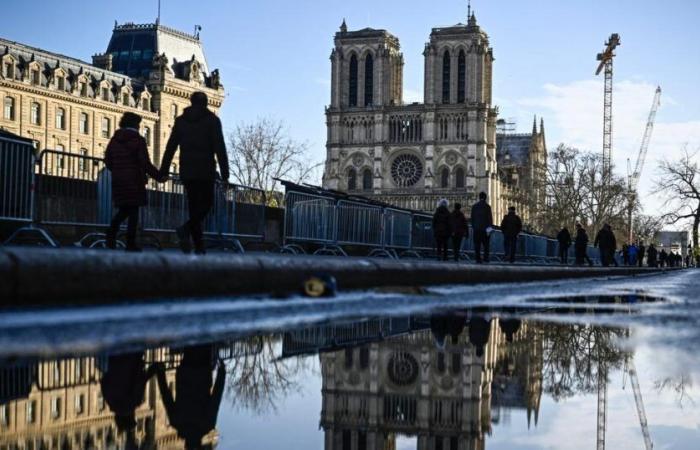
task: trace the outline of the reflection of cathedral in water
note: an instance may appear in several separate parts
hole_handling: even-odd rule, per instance
[[[504,321],[450,316],[445,318],[434,317],[420,330],[357,347],[321,354],[323,397],[321,425],[325,433],[325,450],[395,450],[397,436],[415,436],[419,450],[467,450],[485,448],[485,436],[491,432],[491,424],[498,421],[512,409],[525,409],[528,416],[537,415],[541,393],[542,347],[541,334],[535,329],[517,321]]]
[[[184,433],[173,420],[174,414],[163,394],[178,398],[178,390],[188,389],[183,383],[183,362],[187,357],[188,348],[176,350],[161,348],[142,353],[103,357],[84,357],[20,364],[0,368],[0,450],[157,449],[186,449]],[[216,387],[206,383],[206,377],[212,378],[212,359],[213,351],[211,347],[197,350],[206,357],[206,365],[199,371],[204,375],[195,380],[205,390],[204,397],[216,396]],[[202,434],[201,442],[204,448],[215,448],[219,435],[213,426]],[[215,380],[223,387],[223,375]]]

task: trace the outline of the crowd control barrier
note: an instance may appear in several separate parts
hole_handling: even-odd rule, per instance
[[[8,183],[12,188],[0,192],[0,220],[18,220],[28,222],[28,226],[18,229],[6,242],[17,243],[29,233],[38,233],[41,240],[51,246],[59,246],[43,226],[75,226],[88,232],[78,237],[77,246],[95,247],[104,246],[104,232],[109,225],[114,212],[111,189],[111,174],[101,158],[53,150],[43,150],[37,159],[32,152],[11,147],[3,140],[0,149],[0,183]],[[243,247],[238,238],[263,240],[265,229],[265,192],[261,190],[217,181],[215,186],[214,205],[203,226],[205,239],[223,248],[243,252]],[[163,184],[149,179],[146,191],[148,204],[140,209],[139,225],[144,232],[172,232],[188,220],[188,206],[183,183],[174,176]]]

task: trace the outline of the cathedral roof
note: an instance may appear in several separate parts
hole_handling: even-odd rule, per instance
[[[191,60],[194,56],[200,66],[201,70],[205,75],[209,73],[202,45],[198,35],[191,35],[156,23],[152,24],[141,24],[128,23],[120,25],[115,25],[106,53],[112,55],[113,70],[134,77],[145,77],[152,66],[153,56],[165,54],[169,61],[173,65]]]
[[[533,134],[497,134],[496,141],[496,146],[497,160],[498,164],[506,166],[511,165],[515,165],[522,166],[527,164],[533,139]]]

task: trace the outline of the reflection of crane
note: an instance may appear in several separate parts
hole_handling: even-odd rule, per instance
[[[637,190],[638,185],[645,161],[650,141],[654,126],[656,114],[660,105],[661,88],[657,87],[645,130],[640,149],[637,159],[634,172],[630,172],[628,159],[628,190],[629,200],[628,211],[629,241],[631,244],[633,237],[633,217],[632,217],[636,202]]]
[[[597,450],[605,450],[605,444],[606,423],[607,415],[607,369],[602,361],[600,361],[598,369],[598,403],[597,408],[598,412],[597,423]]]
[[[648,428],[648,424],[642,398],[638,380],[635,366],[633,361],[631,358],[628,362],[628,371],[634,394],[636,407],[645,444],[646,450],[652,450],[653,446]]]
[[[607,183],[610,179],[612,164],[612,105],[613,83],[613,59],[615,55],[614,51],[620,44],[620,35],[614,32],[606,43],[606,49],[597,55],[597,59],[600,63],[595,74],[599,75],[603,68],[605,69],[604,108],[603,147],[603,180]]]

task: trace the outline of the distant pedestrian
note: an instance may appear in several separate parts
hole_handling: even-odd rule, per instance
[[[647,263],[648,267],[652,268],[656,268],[658,264],[657,257],[658,257],[658,253],[653,243],[651,244],[650,244],[647,250]]]
[[[633,266],[637,266],[638,249],[636,245],[631,243],[628,247],[628,253],[629,265]]]
[[[700,268],[700,247],[699,245],[695,245],[695,246],[693,249],[693,254],[695,261],[695,266],[696,268]]]
[[[509,209],[508,214],[504,216],[500,227],[504,237],[504,250],[505,256],[510,263],[514,263],[515,259],[517,244],[517,239],[518,235],[522,230],[522,220],[516,213],[516,208],[511,206]]]
[[[433,231],[437,249],[437,259],[441,261],[447,261],[447,253],[448,241],[452,233],[451,230],[451,215],[448,206],[448,202],[445,198],[438,202],[438,206],[434,214],[432,223],[433,227]]]
[[[221,121],[208,107],[208,98],[204,92],[196,92],[191,95],[191,106],[185,109],[184,113],[176,119],[164,153],[160,171],[163,176],[167,175],[176,151],[180,148],[180,176],[187,194],[189,213],[189,220],[176,230],[181,249],[185,253],[190,253],[192,241],[197,254],[205,254],[202,223],[214,204],[214,190],[217,177],[216,166],[217,160],[220,170],[221,181],[227,182],[229,175],[229,167]]]
[[[668,256],[667,252],[663,249],[662,249],[659,254],[659,264],[662,268],[666,267],[668,260]]]
[[[629,246],[625,243],[624,245],[623,243],[621,254],[622,252],[623,265],[628,266],[630,262],[629,253]]]
[[[139,208],[146,205],[147,201],[146,184],[149,176],[155,179],[163,180],[158,171],[150,161],[146,141],[138,132],[142,118],[135,113],[125,112],[119,123],[119,128],[109,142],[105,154],[105,164],[111,173],[112,195],[113,204],[117,207],[118,211],[112,220],[106,235],[106,246],[115,250],[117,234],[122,223],[127,220],[127,234],[126,251],[141,251],[136,242]]]
[[[588,236],[585,230],[580,223],[576,223],[575,249],[576,265],[583,265],[585,260],[591,267],[593,264],[587,253],[588,246],[589,240]]]
[[[616,239],[612,230],[609,224],[605,224],[597,234],[594,243],[595,246],[599,248],[601,262],[604,267],[608,267],[611,263],[617,266],[617,262],[615,258],[616,244]]]
[[[640,242],[638,246],[638,267],[643,267],[644,260],[646,252],[646,249],[643,242]]]
[[[487,196],[485,192],[479,193],[479,201],[472,206],[471,213],[471,223],[473,232],[473,236],[475,257],[477,264],[482,263],[481,250],[483,246],[483,262],[489,263],[489,234],[493,226],[493,220],[492,211],[490,205],[486,202]]]
[[[452,239],[453,243],[454,260],[459,262],[461,248],[463,239],[468,236],[468,223],[464,214],[461,210],[462,205],[459,203],[455,203],[451,218]]]
[[[568,252],[572,242],[572,238],[570,233],[567,227],[563,227],[557,235],[557,239],[559,247],[559,256],[561,264],[568,264]]]

